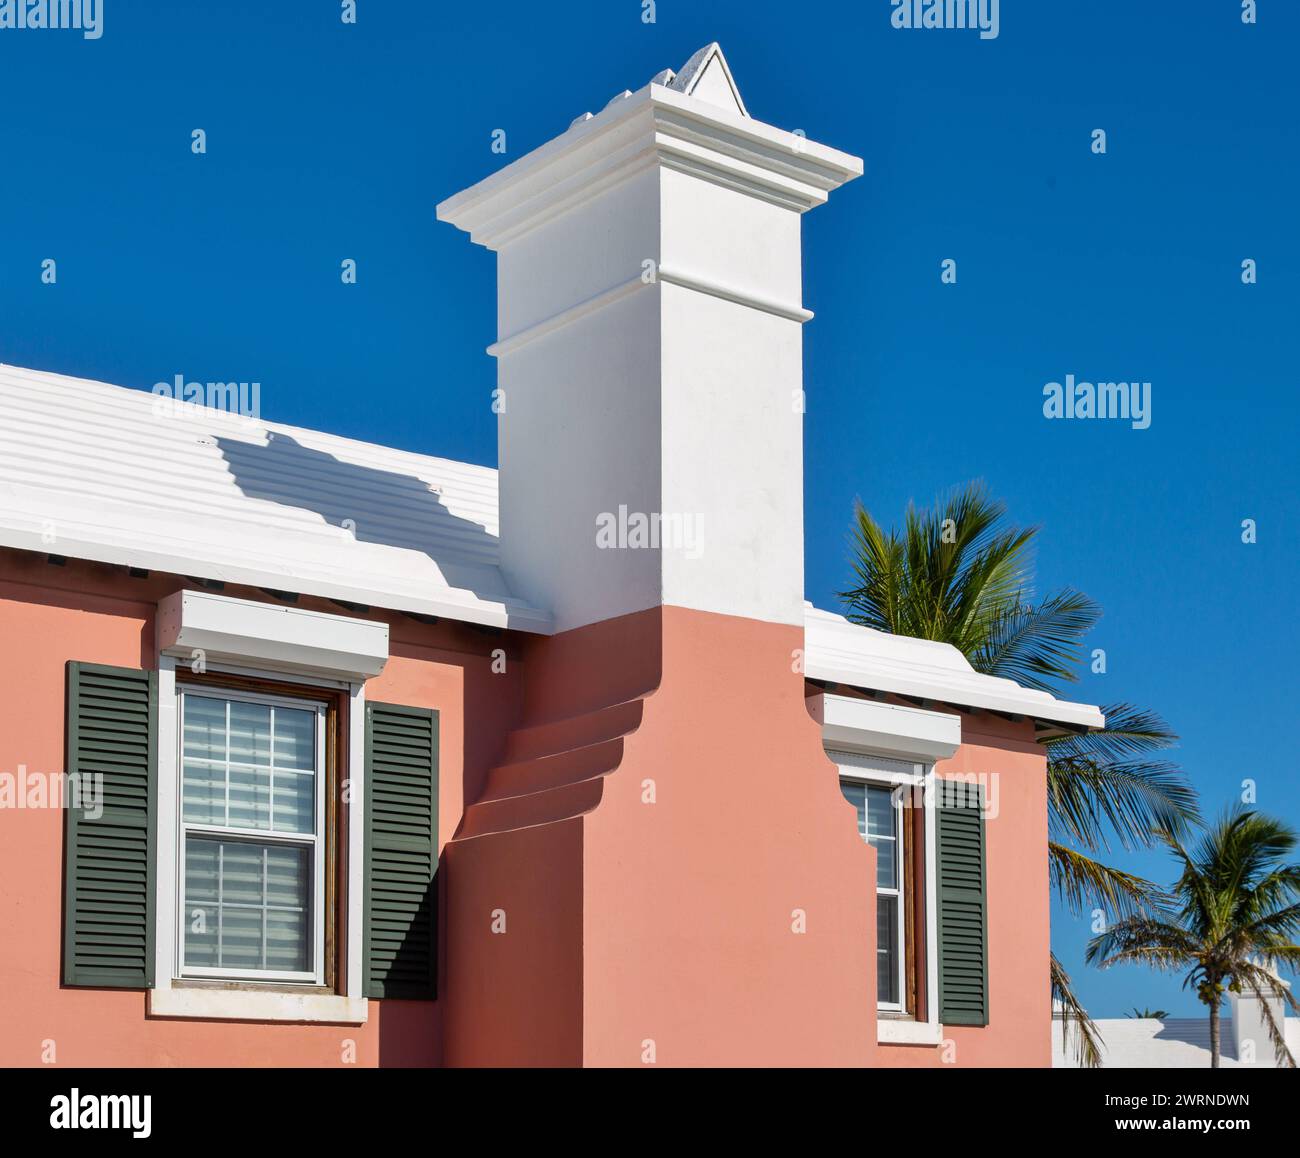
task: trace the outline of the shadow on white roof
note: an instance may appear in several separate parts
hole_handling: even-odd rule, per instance
[[[159,412],[155,396],[139,390],[0,364],[0,546],[85,559],[540,633],[551,631],[550,613],[513,598],[498,567],[497,471],[195,406],[180,415]],[[1101,726],[1100,711],[975,672],[959,652],[946,644],[883,634],[806,605],[806,674],[812,679],[1025,716],[1077,728]]]
[[[512,597],[498,568],[496,471],[194,406],[181,415],[155,413],[158,400],[148,392],[0,365],[0,545],[328,598],[529,631],[549,631],[549,615]]]
[[[1209,1069],[1211,1055],[1208,1017],[1195,1018],[1128,1018],[1095,1020],[1102,1042],[1102,1065],[1107,1068],[1179,1069],[1184,1068]],[[1220,1020],[1221,1064],[1223,1068],[1275,1068],[1271,1050],[1264,1048],[1255,1062],[1247,1063],[1238,1057],[1234,1019],[1225,1015]],[[1059,1019],[1053,1019],[1053,1068],[1082,1068],[1077,1056],[1075,1031],[1072,1026],[1068,1040],[1065,1033],[1066,1023]],[[1300,1054],[1300,1020],[1287,1018],[1284,1025],[1285,1039],[1292,1054]]]

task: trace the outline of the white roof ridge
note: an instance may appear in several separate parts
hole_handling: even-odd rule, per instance
[[[162,412],[152,391],[0,363],[0,546],[254,586],[545,634],[553,628],[550,612],[530,606],[511,592],[498,565],[497,471],[487,467],[194,405],[178,417]]]
[[[842,615],[822,609],[805,600],[805,673],[808,677],[850,686],[1020,715],[1073,728],[1100,728],[1105,720],[1098,707],[1058,699],[1049,692],[1023,687],[1011,679],[977,672],[962,653],[950,644],[888,633],[853,623]]]
[[[469,471],[495,476],[497,472],[495,467],[394,447],[324,430],[261,418],[249,419],[227,415],[214,409],[206,418],[216,424],[229,423],[233,431],[269,432],[288,435],[302,434],[318,440],[326,440],[361,449],[373,448],[384,452],[385,457],[404,456],[420,462],[445,464]],[[0,389],[4,386],[4,372],[49,382],[65,387],[115,393],[129,397],[135,404],[152,406],[155,395],[147,389],[73,376],[0,362]]]
[[[854,623],[843,614],[829,611],[805,601],[806,616],[814,617],[834,628],[842,628],[854,639],[857,632],[869,632],[878,639],[883,647],[889,647],[891,642],[913,653],[929,652],[931,660],[937,667],[969,672],[974,671],[967,658],[956,648],[950,644],[916,637],[899,636],[863,625]]]

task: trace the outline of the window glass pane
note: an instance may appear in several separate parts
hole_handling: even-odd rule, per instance
[[[229,807],[228,826],[256,829],[266,829],[270,827],[271,792],[271,774],[268,768],[230,765]]]
[[[218,900],[218,845],[216,841],[193,839],[186,844],[186,903],[215,904]]]
[[[216,905],[187,904],[185,913],[184,948],[186,964],[191,967],[213,969],[218,968],[218,909]]]
[[[279,831],[301,833],[315,832],[315,777],[305,773],[276,771],[274,779],[274,828]]]
[[[901,900],[899,815],[890,786],[842,780],[841,787],[844,796],[856,808],[860,835],[877,851],[877,999],[881,1004],[898,1005],[900,1001],[898,976],[901,951],[898,923]]]
[[[306,972],[311,969],[309,943],[311,855],[310,847],[267,845],[244,841],[225,841],[193,836],[186,841],[185,964],[191,967]]]
[[[316,712],[276,707],[274,715],[274,761],[277,768],[293,768],[311,770],[315,765],[315,738]]]
[[[277,707],[187,694],[185,700],[187,760],[184,765],[182,800],[185,822],[298,833],[315,833],[315,769],[318,756],[316,738],[318,713],[313,710]],[[227,716],[229,725],[229,761],[227,765]],[[272,751],[277,772],[271,772]],[[205,753],[203,760],[193,753]]]
[[[221,968],[256,970],[263,968],[262,913],[261,908],[248,908],[223,905],[221,911],[219,962]]]
[[[877,887],[892,889],[898,888],[898,850],[897,811],[894,805],[891,788],[841,780],[842,793],[857,808],[859,833],[877,850]]]
[[[232,762],[270,764],[270,725],[271,709],[265,705],[232,700],[230,704],[230,743],[229,758]]]
[[[878,888],[897,888],[897,850],[896,811],[892,801],[892,789],[871,785],[867,790],[867,808],[868,840],[877,850]]]
[[[217,966],[218,920],[218,845],[211,841],[188,841],[186,849],[185,878],[185,903],[182,914],[186,963],[194,966],[211,968]]]
[[[182,819],[188,824],[311,835],[316,833],[319,712],[309,709],[185,692],[183,703]],[[313,966],[311,901],[315,847],[199,836],[185,833],[185,875],[182,936],[184,964],[199,968],[307,973]]]
[[[310,881],[310,867],[306,850],[283,847],[268,847],[266,862],[266,898],[267,906],[266,937],[267,969],[305,971],[307,958]]]
[[[266,968],[281,971],[302,971],[306,970],[307,915],[304,910],[286,910],[268,909],[266,923]]]
[[[263,846],[251,843],[235,842],[222,842],[220,846],[220,873],[221,901],[223,905],[235,904],[260,906],[262,902],[262,870]]]
[[[892,838],[895,834],[895,811],[893,805],[891,788],[872,785],[867,790],[867,817],[868,833],[870,837],[887,837]]]
[[[877,895],[877,973],[879,1002],[895,1004],[899,1002],[898,988],[897,897]]]
[[[848,802],[854,806],[857,812],[857,820],[859,833],[865,840],[867,836],[866,803],[866,786],[860,783],[842,780],[840,783],[842,792]]]
[[[184,701],[184,753],[186,757],[193,757],[225,760],[226,701],[190,694],[186,694]]]
[[[284,846],[269,846],[266,850],[266,903],[270,906],[297,908],[303,905],[308,888],[309,865],[302,849]]]
[[[892,839],[881,839],[871,841],[877,852],[877,887],[893,889],[897,888],[896,842]]]
[[[225,824],[225,764],[186,761],[183,770],[183,819],[188,822],[207,824]]]

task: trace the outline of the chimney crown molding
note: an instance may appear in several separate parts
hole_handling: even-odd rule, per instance
[[[580,118],[564,133],[469,188],[437,205],[437,218],[468,232],[474,242],[497,251],[541,224],[651,167],[671,168],[801,213],[825,202],[830,192],[864,172],[861,159],[653,81],[637,92],[618,96],[596,116]]]

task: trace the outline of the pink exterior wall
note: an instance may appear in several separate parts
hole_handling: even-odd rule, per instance
[[[440,1064],[444,1002],[373,1002],[364,1026],[269,1024],[149,1019],[144,992],[61,988],[63,817],[59,809],[0,809],[0,1065],[40,1065],[46,1041],[53,1041],[57,1064],[75,1066],[336,1066],[351,1040],[356,1066]],[[174,578],[127,579],[119,569],[71,561],[59,569],[34,556],[0,550],[0,633],[6,661],[0,665],[0,771],[59,772],[65,768],[65,664],[68,659],[130,667],[154,666],[154,612],[158,599],[186,583]],[[377,616],[390,622],[392,659],[384,673],[366,685],[369,698],[439,709],[441,726],[440,835],[445,840],[459,823],[467,784],[474,795],[517,704],[521,670],[515,662],[500,676],[489,671],[492,647],[517,648],[509,637],[484,635],[456,625],[427,626],[400,616]],[[304,600],[301,605],[339,614],[340,609],[326,602]],[[226,594],[268,601],[260,592],[229,588]],[[467,736],[466,716],[476,722]]]
[[[583,857],[586,815],[604,791],[600,771],[619,767],[626,730],[639,726],[643,699],[657,688],[661,669],[658,612],[646,613],[528,643],[524,661],[528,673],[521,729],[506,740],[505,765],[491,788],[503,803],[479,802],[466,819],[466,830],[444,850],[448,916],[447,967],[449,991],[457,994],[448,1014],[446,1059],[450,1065],[581,1065],[584,1061]],[[608,748],[594,766],[566,761],[565,752],[586,751],[603,740]],[[529,793],[514,815],[490,816],[480,822],[476,813],[504,811],[521,792]]]
[[[802,629],[667,607],[662,612],[663,674],[617,773],[609,778],[600,806],[589,818],[584,860],[585,1050],[588,1065],[638,1065],[644,1040],[654,1040],[658,1065],[863,1066],[874,1059],[874,904],[866,903],[876,856],[858,837],[854,811],[839,791],[837,771],[824,754],[819,728],[805,711],[803,679],[794,662],[804,643]],[[654,780],[656,803],[643,803],[646,780]]]
[[[954,757],[936,764],[939,776],[996,775],[997,814],[985,818],[988,920],[989,1025],[985,1027],[945,1027],[943,1048],[880,1046],[880,1064],[890,1066],[1051,1066],[1050,934],[1047,841],[1046,761],[1042,747],[1034,742],[1031,722],[1015,723],[982,713],[962,716],[962,745]]]
[[[652,1056],[658,1065],[867,1065],[874,1058],[874,907],[867,902],[875,855],[862,841],[805,704],[794,657],[804,643],[801,629],[666,607],[634,614],[535,643],[529,658],[526,734],[506,747],[531,754],[489,777],[489,799],[469,811],[463,831],[448,848],[451,979],[472,977],[473,993],[458,993],[449,1028],[448,1060],[455,1064],[571,1064],[640,1067]],[[493,910],[506,913],[507,932],[492,931]]]
[[[441,968],[438,1002],[372,1002],[365,1027],[150,1020],[142,992],[61,988],[63,816],[57,809],[0,810],[0,1065],[39,1065],[49,1040],[63,1065],[339,1065],[351,1040],[357,1065],[643,1065],[648,1041],[657,1065],[940,1065],[946,1056],[935,1048],[875,1045],[873,853],[862,841],[806,705],[793,654],[804,645],[800,629],[667,607],[545,639],[486,634],[455,624],[426,625],[389,615],[392,659],[367,689],[368,697],[440,710]],[[154,610],[159,598],[185,583],[174,577],[128,580],[119,569],[74,562],[57,569],[38,556],[0,552],[0,772],[63,770],[66,660],[152,667]],[[998,814],[987,823],[991,1026],[948,1030],[956,1065],[1050,1064],[1045,768],[1031,728],[978,713],[963,716],[964,746],[939,772],[998,773]],[[506,674],[490,672],[492,649],[508,653]],[[232,588],[227,594],[266,601],[260,592]],[[339,612],[332,604],[304,599],[301,606]]]

